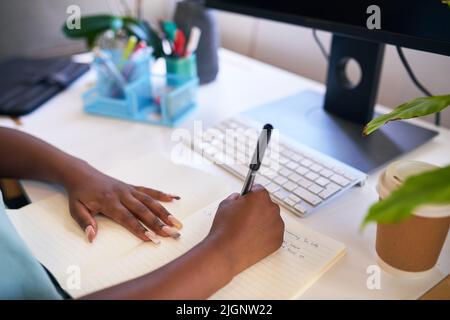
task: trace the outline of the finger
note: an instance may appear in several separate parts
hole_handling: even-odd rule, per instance
[[[161,236],[167,237],[168,236],[176,239],[180,237],[180,235],[176,229],[172,227],[168,226],[164,223],[151,211],[143,204],[131,195],[125,197],[121,200],[122,204],[133,214],[146,226],[157,234]]]
[[[115,221],[124,227],[136,236],[142,240],[146,241],[150,240],[156,244],[160,242],[156,235],[153,231],[145,229],[137,219],[133,215],[133,214],[128,211],[126,207],[119,203],[115,207],[115,208],[111,210],[111,214],[106,214],[110,217]]]
[[[229,195],[225,200],[237,200],[239,198],[240,194],[238,193],[233,193]]]
[[[254,192],[259,192],[265,190],[266,190],[262,185],[258,184],[254,184],[252,187],[251,191]]]
[[[85,233],[88,241],[92,243],[96,235],[98,230],[96,221],[92,216],[88,209],[78,200],[69,201],[69,207],[71,215]]]
[[[145,187],[140,186],[138,186],[134,188],[140,192],[146,194],[154,199],[161,201],[168,202],[170,202],[174,200],[178,200],[182,199],[179,196],[175,195],[168,194],[161,191]]]
[[[158,202],[151,197],[146,194],[138,192],[133,192],[132,195],[138,200],[142,203],[152,212],[164,222],[170,226],[173,226],[179,229],[183,228],[182,227],[182,223],[175,217],[170,213]]]

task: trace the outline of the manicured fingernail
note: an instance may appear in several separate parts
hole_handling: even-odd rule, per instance
[[[160,240],[157,236],[153,231],[147,230],[145,233],[146,237],[154,243],[156,244],[160,244],[161,241]]]
[[[162,227],[162,229],[165,233],[174,239],[178,239],[180,237],[180,233],[178,233],[178,232],[175,228],[167,226]]]
[[[181,229],[183,225],[182,224],[181,222],[172,215],[170,215],[169,214],[168,219],[177,229]]]
[[[179,200],[182,198],[179,196],[173,195],[169,195],[172,199]]]
[[[89,242],[91,242],[92,243],[95,237],[95,231],[92,225],[88,225],[85,229],[86,230],[84,230]]]

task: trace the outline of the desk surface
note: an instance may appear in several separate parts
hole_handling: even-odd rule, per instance
[[[367,288],[367,268],[377,262],[374,248],[375,238],[375,226],[371,225],[363,233],[359,233],[359,225],[369,205],[377,200],[375,188],[377,173],[370,176],[364,187],[356,187],[326,207],[302,221],[314,229],[344,243],[347,247],[347,255],[343,258],[303,295],[303,299],[415,299],[432,287],[450,272],[450,241],[448,237],[437,267],[430,275],[425,278],[414,280],[399,279],[381,271],[381,288],[372,290]],[[143,156],[150,151],[158,151],[169,155],[174,144],[171,140],[172,129],[87,115],[83,112],[81,96],[94,82],[94,74],[91,71],[72,85],[69,89],[55,97],[33,113],[21,119],[22,126],[6,119],[0,119],[0,125],[14,127],[39,137],[67,152],[84,159],[99,169],[107,172],[133,159]],[[307,89],[317,90],[323,92],[326,88],[321,84],[223,49],[220,52],[220,71],[217,82],[201,87],[199,94],[199,108],[181,126],[192,130],[194,120],[202,120],[205,127],[252,107]],[[425,145],[405,156],[409,159],[423,160],[439,165],[447,164],[449,160],[450,140],[450,131],[446,129],[439,129],[440,135]],[[56,187],[34,182],[25,182],[24,187],[33,202],[60,191]],[[224,171],[212,165],[205,165],[203,169],[226,177],[236,188],[240,188],[241,182],[230,176]],[[432,126],[420,121],[414,121],[428,127]],[[383,111],[383,106],[376,106],[379,110]]]

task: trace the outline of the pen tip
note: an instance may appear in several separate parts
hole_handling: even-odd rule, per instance
[[[272,130],[273,128],[274,127],[270,124],[265,124],[263,128],[263,129],[268,130]]]

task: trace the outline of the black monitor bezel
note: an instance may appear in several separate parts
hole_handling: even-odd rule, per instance
[[[297,15],[277,12],[272,12],[262,9],[236,4],[228,4],[218,0],[206,0],[205,3],[207,7],[222,10],[282,22],[323,30],[342,35],[375,42],[401,46],[402,47],[420,50],[443,55],[450,56],[450,42],[439,41],[381,30],[370,30],[363,28],[350,25]]]

